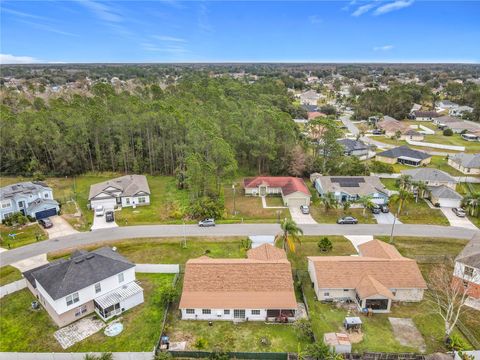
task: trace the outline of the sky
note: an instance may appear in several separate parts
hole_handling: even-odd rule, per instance
[[[104,1],[97,0],[37,1],[2,0],[0,4],[0,63],[53,63],[190,62],[466,62],[480,63],[480,1],[363,0],[341,1]]]

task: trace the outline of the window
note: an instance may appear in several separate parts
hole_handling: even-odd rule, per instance
[[[128,205],[130,204],[130,198],[125,198],[127,206]]]
[[[1,205],[2,209],[7,208],[9,208],[11,206],[11,202],[9,201],[5,201],[7,202],[2,202]]]
[[[123,273],[119,273],[118,275],[118,279],[119,283],[122,283],[124,280],[124,275]]]
[[[140,197],[138,198],[139,204],[141,204],[146,202],[146,201],[145,197]]]
[[[211,314],[211,309],[202,309],[202,314],[207,315]]]
[[[186,309],[186,314],[195,314],[195,309]]]
[[[469,286],[469,282],[464,280],[463,283],[464,288],[468,288]]]
[[[473,276],[473,270],[475,270],[471,267],[465,266],[464,273],[467,276],[471,276],[469,277]]]
[[[243,319],[245,318],[245,310],[241,309],[234,309],[234,318],[238,318]]]
[[[260,310],[251,310],[251,315],[260,315]]]
[[[101,285],[102,284],[98,283],[96,284],[95,285],[95,293],[97,293],[101,292]]]
[[[350,290],[348,289],[343,289],[344,292],[348,292]]]
[[[230,315],[230,310],[229,309],[225,309],[224,311],[224,315]]]
[[[324,296],[326,297],[329,297],[329,292],[324,292]]]
[[[25,206],[25,202],[23,201],[19,201],[18,204],[19,209],[20,208],[24,208]]]
[[[48,193],[45,193],[44,196],[46,198],[50,197],[49,196]]]
[[[79,302],[79,296],[78,292],[72,294],[67,296],[66,298],[66,302],[67,306],[69,306],[75,303]]]
[[[76,317],[78,317],[86,313],[87,311],[87,306],[85,305],[82,306],[76,309],[75,314]]]

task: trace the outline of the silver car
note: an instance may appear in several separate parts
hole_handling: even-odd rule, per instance
[[[457,216],[462,218],[466,216],[466,214],[464,210],[465,209],[459,208],[452,208],[452,210]]]
[[[304,214],[309,214],[309,206],[305,205],[302,205],[301,204],[300,209],[303,215]]]
[[[198,225],[201,227],[208,227],[215,226],[215,220],[212,218],[209,218],[199,221]]]

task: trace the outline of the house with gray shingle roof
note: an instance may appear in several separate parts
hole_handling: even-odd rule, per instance
[[[421,151],[412,149],[405,145],[378,153],[375,158],[378,161],[391,164],[399,163],[411,166],[415,166],[426,165],[430,163],[431,159],[431,155]]]
[[[100,205],[108,209],[112,209],[118,207],[125,207],[145,205],[150,205],[150,190],[146,176],[142,175],[127,175],[118,178],[95,184],[90,187],[89,199],[90,207],[93,208]]]
[[[53,191],[48,185],[42,182],[35,181],[33,182],[24,182],[13,184],[0,188],[0,220],[2,221],[15,213],[21,212],[23,215],[30,216],[37,219],[37,220],[56,215],[59,210],[59,203],[53,199]]]
[[[61,259],[23,273],[29,288],[57,325],[61,327],[73,322],[89,314],[94,312],[105,321],[143,302],[143,290],[137,283],[135,279],[135,265],[125,258],[110,248],[104,247],[90,252],[83,250],[75,251],[69,259]]]
[[[341,144],[344,149],[344,154],[350,156],[356,156],[358,157],[367,156],[369,152],[369,146],[368,146],[363,142],[359,140],[347,139],[340,139],[336,141],[340,144]]]
[[[480,174],[480,154],[459,153],[451,156],[448,159],[448,164],[459,171],[465,174]]]
[[[453,276],[454,282],[466,290],[469,297],[467,304],[473,304],[476,309],[480,309],[480,237],[477,233],[469,242],[455,260],[455,264]]]

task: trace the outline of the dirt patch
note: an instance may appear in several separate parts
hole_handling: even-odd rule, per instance
[[[421,334],[416,327],[412,319],[408,318],[396,318],[388,317],[393,329],[394,335],[397,340],[401,345],[406,346],[418,348],[421,353],[426,352],[426,345],[424,340]]]
[[[352,344],[359,343],[363,341],[363,333],[359,332],[361,333],[355,332],[351,332],[353,333],[348,333],[348,335],[349,339]]]

